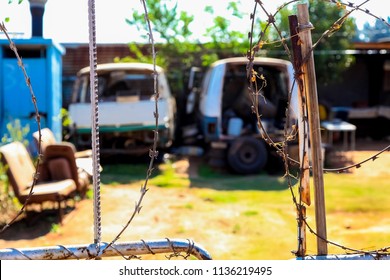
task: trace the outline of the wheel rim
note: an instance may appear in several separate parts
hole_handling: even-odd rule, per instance
[[[241,148],[239,152],[239,158],[242,162],[246,164],[250,164],[256,160],[256,151],[253,147],[249,146],[244,146],[246,147]]]

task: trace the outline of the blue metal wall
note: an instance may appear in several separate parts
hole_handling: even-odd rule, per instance
[[[63,48],[49,39],[37,38],[30,39],[20,39],[14,41],[31,82],[32,88],[37,101],[38,109],[41,116],[41,127],[47,127],[51,129],[59,142],[62,138],[62,122],[60,116],[60,111],[62,107],[62,57],[65,52]],[[8,131],[6,125],[20,119],[22,126],[29,125],[30,129],[26,139],[32,144],[32,133],[36,131],[38,127],[35,115],[35,111],[30,92],[25,80],[22,70],[18,65],[17,59],[10,49],[8,40],[0,40],[0,135],[1,139]]]

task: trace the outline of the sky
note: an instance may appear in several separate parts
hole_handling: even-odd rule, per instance
[[[48,0],[46,6],[43,22],[43,37],[52,39],[59,43],[88,43],[88,0]],[[133,10],[137,10],[143,13],[143,7],[140,0],[95,0],[96,10],[96,30],[98,43],[119,43],[144,42],[140,35],[139,31],[125,22],[125,18],[130,18]],[[29,1],[23,0],[20,5],[17,0],[13,0],[10,5],[8,0],[0,0],[0,21],[4,22],[9,33],[15,38],[31,38],[31,17],[29,9]],[[204,12],[204,7],[209,4],[214,6],[215,15],[222,15],[226,14],[226,0],[178,0],[178,8],[185,10],[196,17],[193,23],[194,37],[201,38],[205,31],[206,27],[212,25],[212,17]],[[232,29],[237,30],[243,30],[244,35],[248,32],[250,24],[249,15],[252,11],[254,6],[254,0],[241,0],[244,17],[240,20],[232,21]],[[386,19],[390,14],[390,9],[382,7],[384,0],[370,0],[363,6],[374,14]],[[358,11],[353,13],[357,19],[358,26],[361,28],[364,22],[369,21],[373,22],[374,18],[369,16],[364,13]],[[264,5],[267,7],[267,11],[272,12],[276,11],[276,7],[288,0],[263,0]],[[358,4],[363,2],[364,0],[355,1],[349,0],[350,2]],[[5,22],[5,18],[9,18],[9,22]],[[5,38],[1,34],[0,38]]]

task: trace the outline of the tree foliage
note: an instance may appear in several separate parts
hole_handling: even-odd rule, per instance
[[[185,79],[184,75],[191,66],[207,66],[221,57],[227,50],[230,56],[236,54],[242,55],[245,54],[248,46],[244,36],[240,31],[231,30],[230,25],[230,20],[226,17],[226,11],[224,11],[224,16],[216,14],[210,5],[205,8],[205,12],[213,16],[213,25],[207,28],[205,35],[210,40],[200,43],[200,38],[193,38],[192,26],[191,24],[195,17],[186,11],[178,11],[177,0],[149,0],[147,4],[149,18],[152,26],[153,37],[159,42],[156,46],[158,52],[157,59],[157,63],[167,69],[173,91],[178,91],[184,88]],[[121,61],[128,61],[135,60],[143,62],[151,62],[151,56],[145,55],[146,50],[145,45],[130,42],[129,47],[133,57],[120,58]],[[148,40],[148,31],[143,11],[134,10],[130,18],[125,21],[129,24],[135,26],[144,34],[144,38]],[[239,18],[242,16],[239,9],[239,1],[232,1],[228,3],[228,17],[235,17]]]
[[[185,11],[177,12],[177,3],[173,3],[159,0],[147,1],[149,18],[152,23],[153,31],[159,38],[163,40],[163,43],[169,44],[173,44],[176,42],[181,42],[186,41],[188,37],[193,34],[190,30],[189,25],[193,20],[194,17]],[[131,19],[125,20],[131,25],[136,25],[139,30],[145,31],[144,36],[146,39],[148,31],[146,27],[144,13],[134,10]]]
[[[183,89],[183,77],[184,69],[186,69],[194,63],[196,53],[200,51],[200,46],[196,44],[190,43],[189,38],[192,34],[190,24],[193,20],[193,16],[185,11],[178,12],[177,1],[172,1],[153,0],[147,2],[148,14],[152,28],[153,36],[158,43],[156,47],[158,53],[157,58],[157,64],[169,70],[167,73],[170,81],[174,81],[171,85],[174,92]],[[127,24],[135,25],[149,44],[149,32],[143,11],[134,10],[130,18],[126,19]],[[144,54],[149,51],[143,44],[129,43],[130,52],[135,56],[131,57],[122,58],[121,61],[130,61],[134,60],[144,62],[151,62],[153,56]]]
[[[13,2],[13,0],[8,0],[8,4],[14,3]],[[18,4],[21,4],[23,1],[24,0],[18,0]]]
[[[201,43],[199,38],[194,40],[191,24],[195,18],[190,12],[178,10],[177,0],[151,0],[147,2],[149,17],[152,24],[154,37],[160,42],[157,46],[158,54],[158,64],[168,69],[172,77],[179,82],[183,79],[183,75],[190,66],[207,66],[212,62],[222,57],[233,56],[241,56],[245,55],[249,47],[246,30],[232,30],[232,20],[243,18],[240,1],[231,1],[226,3],[227,7],[221,14],[214,10],[212,6],[206,6],[205,13],[213,16],[213,24],[206,29],[205,36],[208,40]],[[318,82],[325,85],[337,81],[343,71],[353,63],[354,57],[344,52],[351,47],[356,33],[356,26],[353,18],[349,17],[341,22],[337,21],[347,13],[346,8],[342,5],[333,4],[326,1],[319,1],[309,0],[310,20],[315,28],[312,32],[314,43],[328,30],[333,30],[327,34],[315,48],[315,61]],[[278,32],[270,25],[264,38],[269,42],[278,42],[264,45],[264,49],[268,50],[267,55],[285,57],[284,50],[280,42],[281,38],[288,39],[289,35],[288,16],[297,12],[290,6],[278,11],[275,23],[278,27]],[[127,19],[128,24],[135,26],[144,33],[146,40],[148,31],[146,26],[143,12],[133,11],[131,18]],[[151,56],[145,56],[145,48],[133,42],[130,46],[131,51],[135,56],[127,59],[135,59],[139,61],[151,60]],[[257,33],[266,26],[268,19],[263,20],[259,14],[255,24]],[[182,83],[179,87],[183,87]]]
[[[228,51],[230,55],[236,53],[241,55],[245,54],[248,47],[246,36],[243,32],[231,29],[231,18],[242,18],[242,14],[240,10],[240,1],[232,1],[227,3],[227,9],[220,15],[214,10],[212,6],[206,6],[204,12],[213,17],[213,25],[207,27],[204,36],[208,40],[201,42],[203,38],[193,38],[192,28],[191,24],[194,20],[194,16],[185,11],[178,12],[177,0],[152,0],[147,2],[148,6],[149,19],[152,23],[153,33],[160,43],[158,47],[161,56],[167,54],[170,59],[179,56],[182,60],[184,57],[184,64],[187,66],[193,65],[193,60],[189,57],[192,53],[199,57],[194,57],[196,64],[206,66],[219,58],[221,53]],[[144,38],[148,39],[147,30],[143,12],[133,11],[131,18],[126,20],[128,24],[135,26],[144,33]],[[165,67],[170,63],[161,61]],[[201,57],[198,56],[201,52]]]
[[[156,41],[158,41],[158,52],[159,50],[158,62],[161,66],[168,67],[172,59],[178,56],[181,56],[187,53],[198,49],[194,46],[188,44],[189,40],[188,39],[192,34],[189,25],[193,20],[193,16],[184,11],[178,13],[177,8],[177,4],[172,1],[153,0],[147,2],[148,6],[148,15],[151,23],[153,35]],[[148,43],[149,41],[149,31],[145,19],[144,13],[136,10],[134,10],[130,18],[125,20],[128,24],[136,26]],[[147,59],[150,63],[151,57],[145,57],[142,50],[139,45],[132,43],[130,45],[131,51],[135,54],[138,61]]]
[[[311,0],[309,3],[309,9],[310,21],[314,27],[312,31],[312,39],[313,43],[319,41],[314,50],[315,58],[315,64],[317,79],[320,84],[325,85],[339,80],[341,76],[340,74],[353,63],[354,57],[345,53],[345,50],[352,48],[353,39],[355,38],[356,28],[355,20],[351,17],[347,17],[344,21],[339,21],[347,12],[346,8],[342,5],[337,5],[323,1],[317,1]],[[288,38],[289,34],[289,30],[288,15],[297,14],[296,10],[290,7],[288,7],[279,11],[276,17],[276,23],[281,34],[284,38]],[[276,29],[270,28],[269,35],[270,40],[279,41],[281,40],[280,36]],[[280,43],[270,45],[269,49],[277,49],[282,47]],[[327,35],[323,36],[326,31]]]
[[[241,55],[245,54],[249,46],[247,38],[245,33],[240,30],[231,30],[231,19],[242,19],[243,15],[240,11],[239,1],[237,2],[228,2],[227,7],[228,14],[230,19],[226,18],[226,11],[224,16],[220,15],[213,16],[216,14],[212,6],[206,6],[205,13],[207,13],[214,17],[213,21],[213,25],[207,28],[205,35],[210,40],[204,45],[208,49],[214,51],[218,54],[223,55],[224,50],[228,50],[230,55]]]
[[[352,48],[353,38],[355,37],[356,29],[355,20],[351,17],[346,18],[344,22],[338,22],[347,12],[344,6],[335,5],[321,1],[310,1],[310,19],[314,25],[313,41],[321,40],[315,50],[316,56],[315,56],[317,76],[319,81],[324,84],[331,83],[340,79],[341,73],[352,64],[354,60],[354,56],[346,54],[345,50]],[[321,35],[329,29],[330,33],[322,39]]]

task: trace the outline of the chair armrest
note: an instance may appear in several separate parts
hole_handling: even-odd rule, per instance
[[[92,158],[76,158],[76,163],[77,167],[85,171],[88,175],[92,176],[93,174],[93,163]],[[99,170],[101,171],[104,169],[100,166],[99,165]]]
[[[92,157],[92,150],[85,150],[83,151],[79,151],[75,152],[75,158],[85,158]]]

